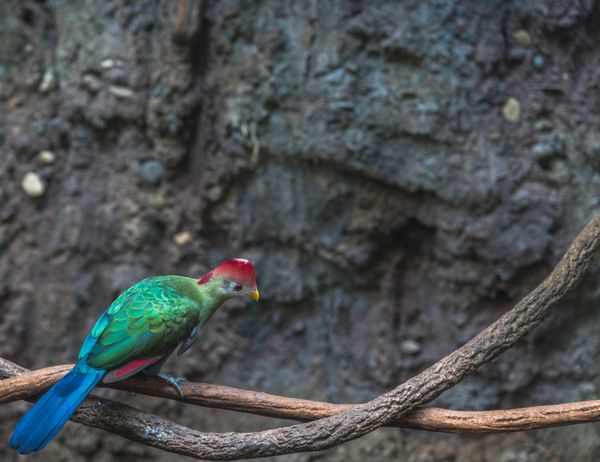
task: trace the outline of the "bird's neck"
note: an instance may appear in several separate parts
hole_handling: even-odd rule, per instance
[[[198,284],[196,279],[182,276],[177,276],[173,282],[182,295],[189,297],[196,302],[198,314],[198,325],[202,326],[227,299],[228,297],[224,295],[220,289],[221,282],[219,278],[213,277],[208,281],[201,284]]]
[[[197,302],[199,306],[199,325],[203,325],[226,300],[228,298],[219,290],[220,282],[216,277],[205,283],[201,284],[195,283],[195,294],[194,298]]]

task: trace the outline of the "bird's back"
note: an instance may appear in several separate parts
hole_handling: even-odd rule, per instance
[[[80,353],[80,358],[88,354],[87,362],[90,366],[100,369],[114,369],[134,359],[140,359],[165,355],[188,335],[198,323],[198,302],[191,295],[193,279],[177,276],[160,276],[142,280],[119,296],[99,319],[84,343]]]

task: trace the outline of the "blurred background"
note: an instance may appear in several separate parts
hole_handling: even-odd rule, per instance
[[[335,1],[149,1],[0,0],[0,356],[32,369],[74,361],[81,342],[97,317],[121,291],[146,276],[164,274],[199,276],[228,257],[241,256],[256,262],[261,303],[230,302],[213,317],[190,352],[169,362],[165,370],[195,380],[331,402],[362,402],[393,388],[465,342],[541,281],[592,214],[600,208],[600,5],[590,1]],[[491,409],[600,398],[599,264],[592,273],[526,340],[432,403],[455,409]],[[600,460],[600,426],[591,424],[525,433],[481,436],[461,436],[382,428],[361,439],[321,453],[286,456],[283,461],[591,461]],[[96,430],[70,423],[36,460],[187,460]],[[253,431],[290,423],[105,390],[98,392],[203,431]],[[10,432],[29,404],[0,406],[0,458],[18,459],[7,447]]]

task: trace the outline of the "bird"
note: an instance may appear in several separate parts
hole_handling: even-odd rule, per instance
[[[226,300],[236,297],[248,296],[258,302],[259,298],[254,267],[250,261],[242,258],[235,258],[226,261],[207,273],[199,279],[176,275],[158,276],[141,280],[121,294],[98,319],[84,341],[73,369],[43,395],[18,423],[11,437],[10,447],[25,455],[43,449],[56,435],[83,400],[99,382],[110,383],[122,380],[140,372],[160,376],[174,386],[183,398],[179,382],[185,379],[161,372],[161,367],[178,346],[178,356],[190,348],[196,340],[200,329]]]

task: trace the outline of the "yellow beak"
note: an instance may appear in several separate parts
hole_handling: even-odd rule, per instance
[[[260,300],[259,299],[259,293],[258,289],[254,289],[256,290],[249,295],[249,296],[256,301]]]

